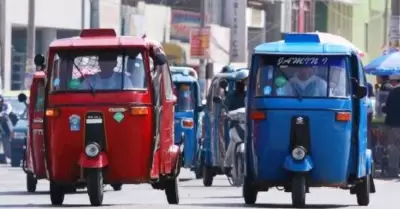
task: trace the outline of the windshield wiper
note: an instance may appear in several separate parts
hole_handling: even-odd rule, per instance
[[[88,84],[90,88],[92,94],[94,97],[96,92],[95,89],[89,81],[85,79],[83,72],[82,72],[75,62],[73,62],[74,67],[77,69],[83,79],[84,82],[85,80]]]

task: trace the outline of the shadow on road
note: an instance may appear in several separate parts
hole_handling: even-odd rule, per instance
[[[217,207],[236,208],[267,208],[265,209],[272,208],[292,208],[294,207],[290,204],[258,204],[250,205],[242,204],[222,203],[212,203],[208,204],[186,204],[188,205],[206,207]],[[346,205],[328,204],[323,204],[319,205],[311,204],[312,205],[308,205],[304,208],[316,208],[320,209],[339,208],[343,208],[350,207],[350,205]]]
[[[21,191],[2,191],[1,193],[0,191],[0,196],[22,196],[27,195],[25,196],[32,195],[48,195],[50,194],[49,191],[41,191],[30,193],[31,192]],[[79,194],[88,193],[84,190],[79,190],[73,193],[67,193],[68,195],[73,194]]]
[[[193,180],[192,178],[179,178],[179,182],[185,182]]]
[[[55,206],[50,204],[36,204],[38,205],[32,204],[11,204],[9,205],[0,205],[0,208],[53,208],[55,207],[60,208],[64,208],[81,207],[94,207],[89,204],[67,204],[59,206]],[[116,205],[106,204],[101,205],[104,206],[116,206]],[[117,205],[119,206],[125,206],[123,205]]]
[[[203,185],[179,185],[179,187],[195,188],[210,188],[210,187],[206,187]],[[236,188],[230,185],[216,185],[214,186],[214,184],[212,187],[217,187],[217,188],[223,187]]]

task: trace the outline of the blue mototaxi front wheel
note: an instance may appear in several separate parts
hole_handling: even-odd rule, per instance
[[[292,181],[292,203],[293,207],[300,208],[301,208],[305,207],[306,197],[306,186],[307,188],[306,181],[306,176],[302,174],[294,174]]]

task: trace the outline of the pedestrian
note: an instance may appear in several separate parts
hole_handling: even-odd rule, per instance
[[[387,147],[388,155],[389,177],[398,178],[399,171],[400,151],[400,91],[400,75],[390,76],[390,82],[393,87],[389,94],[387,99],[386,104],[382,109],[383,112],[386,113],[385,124],[387,127],[387,132],[388,140]]]

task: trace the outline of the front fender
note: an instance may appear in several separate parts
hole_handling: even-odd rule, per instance
[[[109,162],[106,153],[102,152],[98,154],[100,155],[93,158],[89,157],[84,153],[81,154],[79,161],[79,165],[83,168],[102,168],[107,166]]]
[[[308,154],[303,160],[295,160],[292,156],[288,156],[285,158],[284,167],[287,170],[293,172],[307,172],[313,169],[313,164],[312,160]]]
[[[170,157],[171,161],[171,165],[176,165],[171,167],[174,170],[170,171],[173,173],[178,171],[176,170],[180,168],[180,164],[178,164],[182,161],[180,160],[181,152],[180,147],[177,145],[171,145],[169,149],[168,148],[168,153]]]

